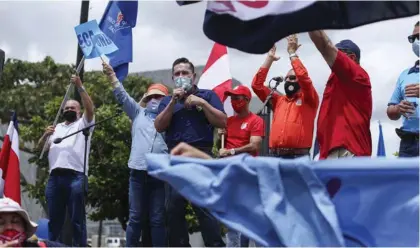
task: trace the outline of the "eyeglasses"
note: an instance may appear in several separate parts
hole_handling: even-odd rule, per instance
[[[419,39],[420,33],[416,33],[418,34],[415,34],[408,36],[408,39],[409,43],[413,43],[416,39]]]
[[[296,80],[296,76],[294,75],[290,75],[286,77],[285,80],[286,81],[292,80]]]

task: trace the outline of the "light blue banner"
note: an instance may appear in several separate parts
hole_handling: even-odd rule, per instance
[[[314,162],[306,158],[292,160],[244,155],[215,160],[205,160],[166,155],[148,154],[147,159],[149,174],[168,183],[182,195],[195,204],[206,208],[219,220],[230,228],[240,232],[262,246],[310,246],[314,247],[329,246],[383,246],[406,246],[419,247],[419,158],[407,159],[354,158]]]
[[[75,31],[76,33],[79,45],[83,52],[86,59],[89,59],[99,57],[104,54],[108,55],[118,50],[118,47],[114,44],[112,40],[107,37],[100,29],[96,20],[93,20],[82,24],[75,27]]]

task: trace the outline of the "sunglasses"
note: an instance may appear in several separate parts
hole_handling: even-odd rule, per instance
[[[294,75],[290,75],[286,77],[285,80],[286,81],[292,80],[296,80],[296,76]]]
[[[418,34],[415,34],[408,36],[408,39],[409,43],[413,43],[416,39],[419,39],[420,33],[416,33]]]

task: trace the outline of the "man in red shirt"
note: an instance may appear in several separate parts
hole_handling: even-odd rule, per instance
[[[332,71],[325,88],[318,118],[317,131],[317,136],[320,147],[320,159],[359,156],[371,156],[372,145],[371,142],[370,123],[372,112],[372,100],[371,85],[369,77],[367,73],[360,65],[360,49],[356,44],[349,40],[344,40],[334,46],[324,31],[313,31],[308,33],[311,39],[326,61]]]
[[[248,153],[254,156],[258,154],[264,134],[264,123],[262,118],[249,111],[249,103],[252,97],[250,89],[245,86],[241,85],[225,93],[225,94],[231,97],[231,102],[233,110],[236,112],[236,115],[229,117],[227,121],[226,142],[225,148],[220,149],[219,152],[220,157],[224,157],[242,153]]]
[[[224,93],[231,97],[231,101],[232,107],[236,114],[237,115],[232,116],[227,119],[227,131],[221,130],[220,134],[224,133],[226,136],[225,148],[220,148],[219,153],[220,157],[230,156],[241,153],[248,153],[253,156],[257,156],[261,146],[262,138],[264,135],[264,123],[262,118],[249,111],[249,103],[252,97],[250,89],[246,86],[240,85],[234,89]],[[227,237],[227,247],[249,247],[249,239],[241,234],[233,230],[228,230]]]

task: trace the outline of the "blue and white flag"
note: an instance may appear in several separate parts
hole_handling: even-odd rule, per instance
[[[222,1],[206,1],[207,5],[203,28],[205,35],[210,39],[220,44],[249,53],[261,54],[265,53],[278,41],[292,34],[323,29],[348,29],[380,21],[417,15],[419,14],[419,1],[316,1],[312,0],[302,1],[278,0],[274,1],[264,0],[252,1],[224,0]],[[200,1],[178,1],[178,4],[183,5],[199,2]]]
[[[118,50],[117,46],[113,42],[113,41],[106,36],[100,29],[96,20],[93,20],[88,22],[81,24],[75,27],[75,30],[77,37],[79,45],[83,52],[86,59],[95,58],[105,54],[106,55],[110,54]]]
[[[132,29],[136,26],[138,7],[138,1],[109,1],[106,9],[99,25],[100,29],[114,42],[119,49],[118,51],[107,56],[110,60],[110,64],[113,68],[119,81],[122,82],[128,74],[128,64],[133,61]]]
[[[377,155],[379,157],[386,157],[386,153],[384,141],[382,126],[380,122],[380,121],[378,122],[379,126],[379,136],[378,140]]]
[[[356,158],[311,162],[308,157],[292,160],[244,155],[215,160],[205,160],[157,154],[147,154],[148,174],[168,183],[183,196],[195,204],[208,209],[214,216],[228,227],[241,233],[263,246],[311,246],[315,247],[326,246],[419,246],[419,169],[418,158],[393,160],[364,158]]]

